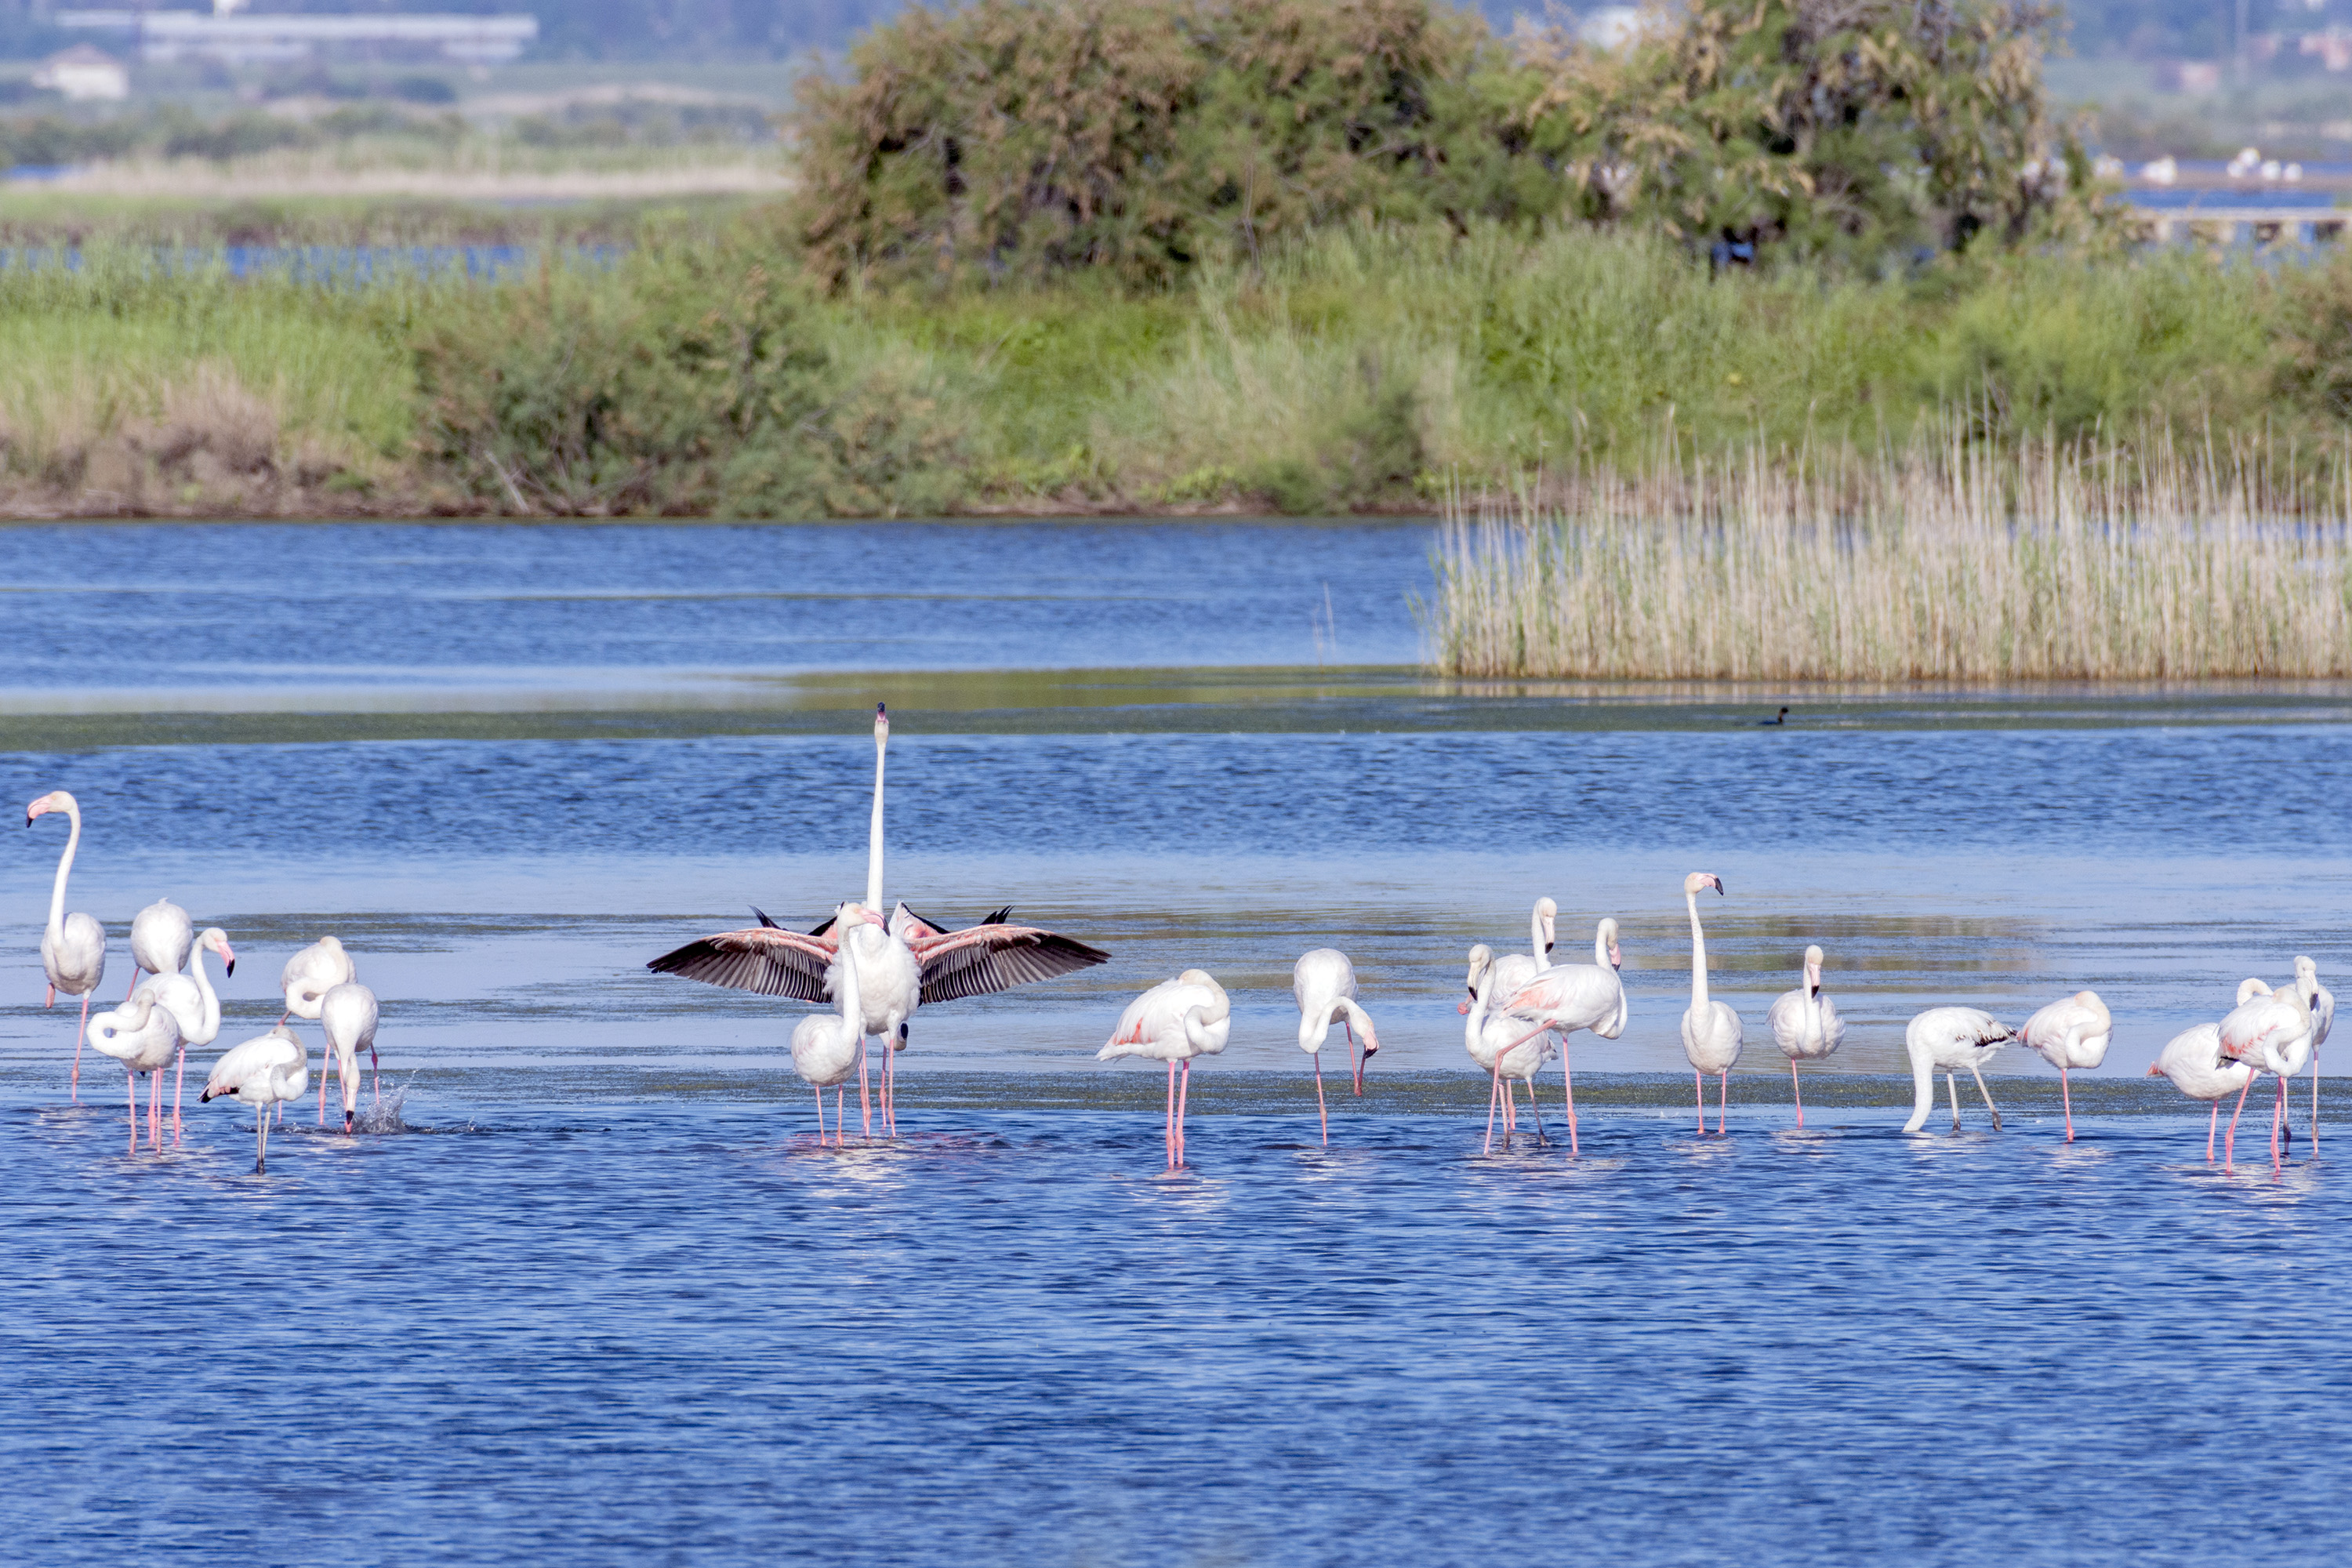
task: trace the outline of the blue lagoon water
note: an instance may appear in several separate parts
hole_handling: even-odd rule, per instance
[[[0,530],[1,768],[19,795],[71,788],[89,820],[70,901],[110,925],[119,988],[130,912],[167,893],[236,943],[222,1045],[266,1028],[287,952],[334,930],[383,1002],[383,1066],[407,1131],[345,1140],[293,1113],[255,1176],[250,1112],[188,1099],[178,1148],[127,1154],[120,1076],[93,1055],[69,1103],[70,1015],[43,1008],[37,945],[62,823],[0,839],[0,1183],[12,1267],[0,1280],[0,1480],[22,1561],[1459,1563],[1603,1553],[1632,1562],[2343,1560],[2347,1191],[2332,1120],[2273,1167],[2258,1097],[2230,1171],[2206,1165],[2203,1114],[2141,1076],[2164,1039],[2305,952],[2335,974],[2352,869],[2344,690],[1801,693],[1791,729],[1757,727],[1787,692],[1447,684],[1417,672],[1426,527],[1226,523],[813,528],[108,527]],[[954,921],[1003,903],[1113,951],[1102,969],[918,1016],[895,1142],[824,1149],[782,1047],[796,1009],[645,973],[645,958],[761,908],[804,923],[862,885],[872,700],[893,709],[888,894]],[[1576,1048],[1580,1145],[1482,1150],[1485,1092],[1459,1046],[1463,948],[1524,942],[1528,902],[1550,892],[1570,956],[1604,912],[1623,921],[1633,1026]],[[2087,984],[2118,1018],[2106,1068],[2074,1079],[2079,1142],[2063,1143],[2054,1077],[2012,1054],[1991,1069],[2007,1125],[1903,1136],[1902,1021],[1935,1001],[2021,1012]],[[1234,1046],[1193,1073],[1189,1168],[1162,1172],[1157,1069],[1091,1059],[1128,996],[1192,963],[1233,991]],[[1329,942],[1353,953],[1384,1041],[1360,1101],[1331,1074],[1333,1144],[1321,1148],[1287,981],[1297,952]],[[1730,889],[1706,908],[1716,989],[1748,1023],[1727,1137],[1695,1136],[1675,1026],[1690,979],[1680,877],[1703,867]],[[1762,1013],[1817,940],[1851,1035],[1809,1080],[1802,1133]]]

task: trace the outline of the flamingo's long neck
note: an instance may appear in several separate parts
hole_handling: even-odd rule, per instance
[[[842,971],[841,998],[842,1016],[855,1027],[862,1026],[862,1010],[854,939],[856,928],[844,932],[839,950]]]
[[[1703,930],[1696,908],[1696,893],[1685,892],[1692,932],[1693,958],[1692,1010],[1704,1014],[1708,1003],[1707,972]]]
[[[1596,968],[1611,968],[1607,931],[1605,927],[1596,927],[1594,953]]]
[[[47,930],[53,936],[61,934],[68,876],[76,855],[81,826],[78,806],[68,806],[67,813],[69,823],[69,837],[56,871]]]
[[[217,1036],[221,1019],[220,1003],[206,973],[204,960],[205,949],[200,942],[191,952],[190,972],[202,999],[202,1014],[200,1026],[205,1033],[205,1040],[191,1042],[205,1045]]]
[[[1320,999],[1317,1005],[1309,1006],[1302,1015],[1298,1041],[1304,1050],[1318,1051],[1328,1036],[1336,1003],[1328,999]]]
[[[1915,1131],[1923,1125],[1934,1108],[1935,1065],[1930,1051],[1912,1047],[1910,1052],[1915,1080],[1915,1099],[1913,1114],[1906,1126],[1906,1131]]]
[[[1545,936],[1543,917],[1539,910],[1531,913],[1530,932],[1530,950],[1533,956],[1535,968],[1538,973],[1548,971],[1551,966],[1549,953],[1549,948]]]
[[[879,915],[882,910],[885,793],[884,778],[887,733],[877,730],[877,766],[869,837],[869,856],[866,907]]]

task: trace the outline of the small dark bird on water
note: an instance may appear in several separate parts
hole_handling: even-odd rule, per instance
[[[1784,725],[1790,710],[1789,707],[1783,705],[1779,710],[1778,714],[1775,718],[1757,721],[1759,727],[1766,727]]]

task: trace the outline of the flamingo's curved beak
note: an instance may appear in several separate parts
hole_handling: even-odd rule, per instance
[[[1616,942],[1612,942],[1609,947],[1609,960],[1612,969],[1622,968],[1622,956],[1620,947]]]
[[[2147,1070],[2146,1077],[2161,1077],[2162,1073],[2159,1066],[2152,1064]]]

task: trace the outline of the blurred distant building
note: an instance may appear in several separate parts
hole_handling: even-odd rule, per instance
[[[234,63],[294,60],[320,54],[389,57],[432,55],[478,65],[510,62],[539,37],[539,20],[530,14],[310,14],[236,15],[244,0],[215,0],[215,10],[85,10],[58,12],[54,19],[60,27],[99,30],[128,36],[142,58],[152,62],[202,58]]]
[[[103,51],[87,45],[79,45],[47,58],[31,78],[33,87],[57,91],[70,100],[121,100],[127,97],[129,86],[128,72],[123,65]]]

